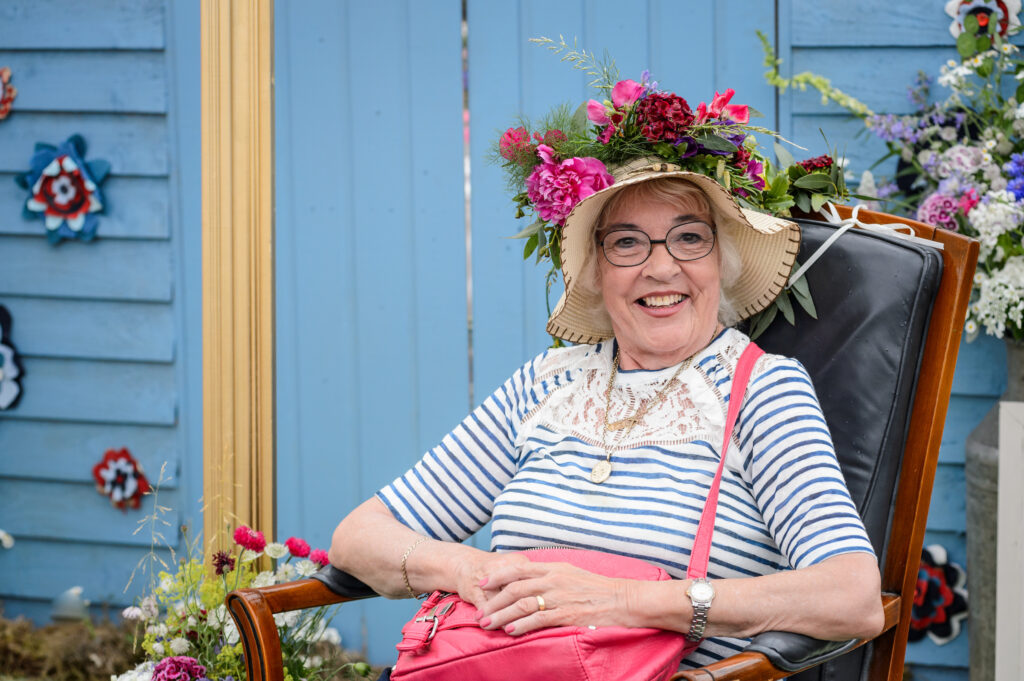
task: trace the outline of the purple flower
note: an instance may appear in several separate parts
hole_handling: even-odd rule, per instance
[[[927,197],[918,209],[916,218],[923,222],[934,225],[939,228],[956,231],[958,227],[955,217],[959,205],[955,198],[936,192]]]

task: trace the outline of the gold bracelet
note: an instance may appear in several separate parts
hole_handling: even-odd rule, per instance
[[[425,536],[421,536],[411,545],[410,545],[401,558],[401,571],[404,582],[410,597],[416,599],[418,597],[411,586],[407,572],[407,560],[415,548],[421,543],[429,538]]]

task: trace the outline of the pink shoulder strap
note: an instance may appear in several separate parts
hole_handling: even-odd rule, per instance
[[[706,576],[715,520],[720,482],[733,429],[741,407],[752,370],[757,361],[764,352],[754,342],[750,342],[740,357],[733,377],[723,441],[718,468],[710,489],[695,538],[687,573],[688,578],[698,578]]]

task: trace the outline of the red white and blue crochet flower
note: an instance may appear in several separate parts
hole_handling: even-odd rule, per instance
[[[949,562],[947,551],[939,544],[923,548],[912,610],[912,617],[908,640],[912,642],[923,639],[927,635],[936,645],[944,645],[956,637],[960,632],[961,621],[967,617],[967,593],[964,587],[966,583],[965,573],[959,565]]]
[[[30,192],[23,211],[25,218],[43,217],[49,241],[54,244],[63,239],[77,239],[88,241],[94,238],[98,224],[97,214],[104,210],[104,202],[99,186],[109,173],[110,164],[104,160],[84,161],[86,143],[80,135],[74,135],[59,146],[37,143],[30,164],[29,172],[16,178],[19,185]]]
[[[142,496],[150,491],[150,486],[138,463],[126,448],[118,450],[108,450],[101,461],[93,467],[93,474],[98,492],[109,497],[114,506],[123,510],[128,507],[139,508]]]
[[[4,306],[0,306],[0,410],[5,410],[14,406],[20,397],[21,393],[20,379],[23,373],[20,364],[16,349],[10,339],[12,321],[9,311]]]
[[[11,69],[5,66],[0,68],[0,120],[5,119],[9,114],[12,107],[13,101],[17,94],[17,90],[14,86],[10,84],[11,76]]]

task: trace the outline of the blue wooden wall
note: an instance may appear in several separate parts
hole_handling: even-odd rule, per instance
[[[9,308],[14,320],[12,337],[24,359],[23,397],[16,408],[0,413],[0,526],[15,535],[16,546],[0,553],[0,596],[5,616],[24,614],[45,622],[53,596],[78,584],[95,606],[126,604],[143,584],[141,579],[125,594],[130,573],[151,542],[148,531],[135,532],[138,520],[153,509],[150,497],[139,511],[119,511],[95,491],[90,470],[109,448],[129,447],[153,483],[167,464],[159,502],[171,508],[163,533],[179,549],[178,527],[184,523],[201,528],[198,501],[202,491],[200,339],[199,162],[198,11],[185,2],[166,4],[161,0],[7,0],[0,5],[0,65],[10,66],[19,92],[10,117],[0,123],[0,302]],[[113,170],[103,189],[109,205],[94,243],[66,242],[56,247],[48,245],[42,220],[25,221],[20,214],[26,195],[12,180],[26,169],[36,141],[59,143],[75,132],[83,135],[89,147],[86,159],[107,158]]]

